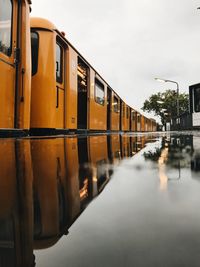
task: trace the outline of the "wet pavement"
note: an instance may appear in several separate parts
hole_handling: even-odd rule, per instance
[[[16,266],[23,267],[35,266],[42,267],[90,267],[117,267],[150,266],[154,267],[183,266],[200,266],[200,134],[196,132],[179,134],[175,133],[170,134],[104,135],[82,137],[19,139],[0,139],[0,267],[7,267]]]

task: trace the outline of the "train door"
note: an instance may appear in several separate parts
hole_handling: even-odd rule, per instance
[[[17,10],[17,1],[4,0],[0,0],[0,128],[15,128],[15,88],[16,80],[15,82],[16,74],[16,68],[14,50],[16,45],[17,27],[16,28],[17,22],[17,18],[16,14]]]
[[[56,127],[57,129],[61,129],[65,128],[64,122],[65,102],[65,81],[64,77],[65,61],[65,50],[63,46],[59,40],[57,40],[56,45]]]
[[[107,88],[107,130],[110,130],[111,128],[111,98],[112,94],[111,93],[111,89],[109,88]]]
[[[88,95],[89,75],[89,69],[87,65],[79,58],[78,59],[77,79],[78,97],[77,105],[78,125],[78,129],[87,129],[87,124],[88,118],[87,120],[88,114]]]

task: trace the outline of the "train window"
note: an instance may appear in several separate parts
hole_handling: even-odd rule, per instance
[[[104,106],[105,98],[104,86],[99,80],[95,79],[95,101],[99,104]]]
[[[38,67],[38,58],[39,42],[39,36],[37,32],[31,32],[31,48],[32,64],[32,76],[33,76],[37,73]]]
[[[194,88],[194,111],[196,112],[200,112],[200,88],[196,88],[195,90]]]
[[[8,56],[10,56],[12,51],[12,9],[13,9],[11,0],[0,0],[0,51]]]
[[[114,108],[114,112],[118,113],[119,111],[119,107],[118,109],[119,104],[119,100],[115,95],[114,97],[114,103],[113,104]]]
[[[58,44],[56,44],[56,80],[58,83],[62,83],[63,79],[62,75],[63,65],[63,48]]]

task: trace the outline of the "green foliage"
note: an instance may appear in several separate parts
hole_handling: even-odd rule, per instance
[[[177,95],[176,91],[172,90],[167,90],[163,93],[159,92],[156,94],[151,95],[148,100],[145,100],[145,101],[142,108],[143,111],[152,112],[156,115],[160,117],[163,124],[170,121],[171,119],[172,118],[177,116]],[[179,96],[179,105],[180,115],[186,112],[188,112],[189,95],[185,93],[180,93]]]

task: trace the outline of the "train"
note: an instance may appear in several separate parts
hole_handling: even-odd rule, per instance
[[[0,132],[1,136],[8,134],[31,135],[68,133],[75,132],[129,131],[138,132],[156,131],[157,125],[154,119],[148,118],[125,103],[120,97],[103,78],[74,47],[66,38],[64,32],[60,32],[50,21],[42,18],[30,18],[31,0],[0,0],[0,115]]]

